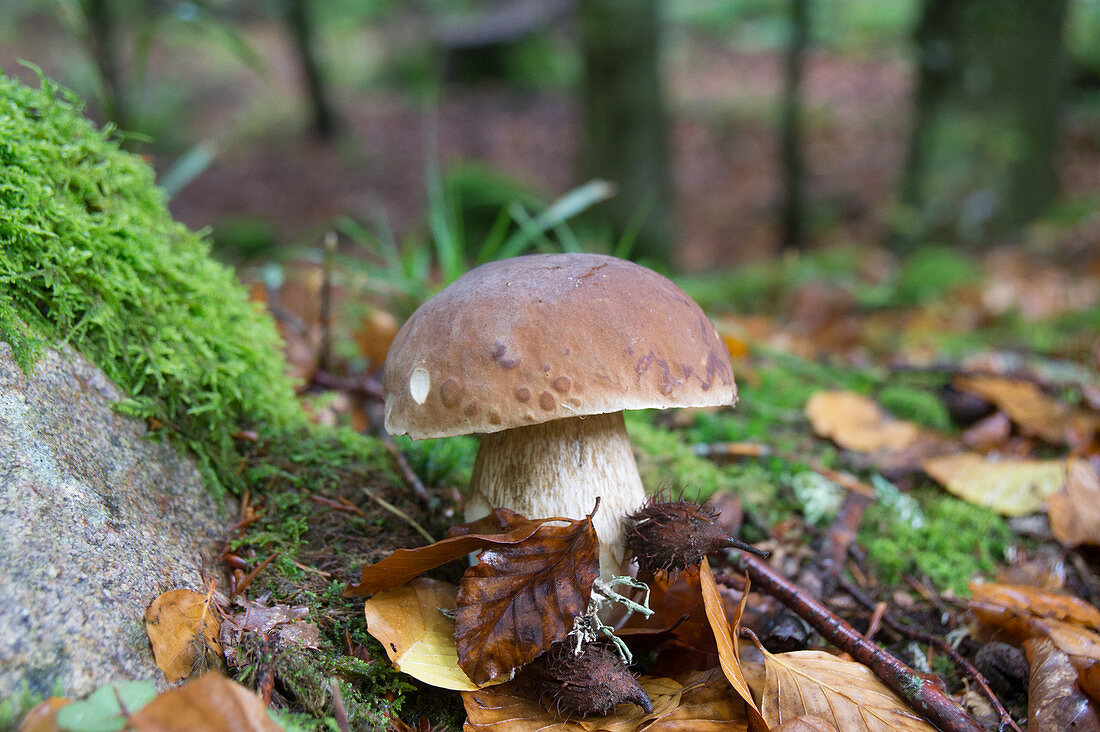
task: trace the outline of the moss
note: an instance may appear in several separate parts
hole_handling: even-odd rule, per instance
[[[286,375],[275,325],[248,296],[230,269],[210,259],[208,243],[173,220],[149,164],[122,149],[111,129],[100,130],[83,117],[76,97],[43,78],[37,90],[0,75],[0,335],[24,369],[32,368],[35,355],[44,345],[71,344],[104,370],[131,398],[119,405],[120,411],[162,423],[178,444],[193,448],[212,488],[241,485],[235,476],[236,450],[232,435],[246,425],[279,429],[302,423],[303,417]]]
[[[689,500],[704,499],[717,491],[733,489],[734,481],[717,466],[696,454],[680,433],[654,425],[648,412],[627,412],[626,416],[628,433],[635,451],[643,484],[649,492],[661,491],[676,496],[682,494]]]
[[[886,584],[900,583],[906,574],[926,577],[939,589],[950,589],[960,595],[966,594],[969,581],[974,575],[993,572],[1004,559],[1005,551],[1013,540],[1013,534],[1001,517],[986,508],[972,505],[933,489],[925,489],[913,494],[923,509],[923,521],[909,522],[898,520],[895,508],[875,503],[868,507],[860,531],[860,542],[866,547],[868,557],[879,580]]]
[[[896,416],[942,432],[948,432],[954,429],[948,410],[937,396],[925,390],[902,385],[891,385],[883,388],[877,393],[877,399],[884,409]]]

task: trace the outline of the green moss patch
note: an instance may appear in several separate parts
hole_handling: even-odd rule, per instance
[[[304,421],[284,369],[279,337],[270,318],[252,303],[230,269],[211,260],[207,242],[172,219],[150,166],[137,156],[121,150],[112,129],[100,130],[83,117],[76,97],[43,78],[37,90],[0,75],[0,334],[24,369],[32,368],[36,352],[43,346],[69,343],[88,357],[132,397],[119,407],[133,416],[154,418],[196,453],[213,488],[236,484],[233,434],[244,426],[287,427]]]

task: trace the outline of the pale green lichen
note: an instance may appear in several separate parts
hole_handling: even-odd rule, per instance
[[[122,150],[111,129],[100,130],[82,116],[77,98],[43,77],[37,89],[0,75],[0,335],[24,369],[32,368],[36,352],[44,346],[68,343],[86,355],[132,397],[118,407],[127,414],[156,419],[180,443],[194,450],[213,489],[235,482],[233,434],[245,426],[288,427],[305,421],[284,368],[279,337],[271,319],[248,296],[230,269],[210,259],[208,243],[172,219],[150,166],[137,156]]]

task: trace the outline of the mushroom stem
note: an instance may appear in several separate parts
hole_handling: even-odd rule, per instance
[[[474,464],[466,507],[466,520],[473,521],[486,515],[494,508],[508,508],[530,518],[559,516],[577,519],[589,515],[599,496],[601,505],[592,520],[601,546],[601,575],[605,580],[616,574],[627,574],[623,526],[625,517],[644,503],[645,497],[621,411],[551,421],[484,435]]]

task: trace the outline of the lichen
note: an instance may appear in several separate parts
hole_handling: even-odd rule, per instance
[[[210,258],[208,242],[172,219],[150,166],[137,156],[122,150],[111,127],[101,130],[83,117],[77,97],[43,77],[37,89],[0,74],[0,334],[24,369],[31,369],[41,347],[66,343],[81,351],[132,397],[117,406],[126,414],[156,420],[178,444],[193,449],[213,491],[236,485],[234,432],[252,424],[278,429],[305,421],[284,368],[279,336],[270,318],[247,295],[231,270]]]

